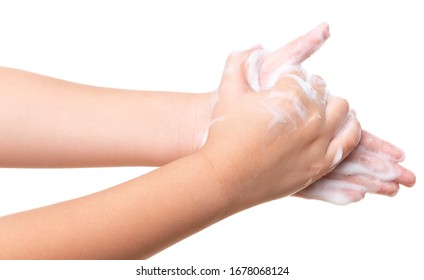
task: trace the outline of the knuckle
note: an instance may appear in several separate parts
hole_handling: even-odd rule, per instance
[[[231,52],[227,58],[226,65],[231,65],[235,63],[238,59],[240,57],[241,51],[234,51],[232,52]]]
[[[321,76],[317,75],[312,75],[311,78],[311,82],[316,85],[320,87],[325,88],[327,85],[325,81]]]
[[[348,112],[349,110],[349,106],[350,108],[348,101],[344,98],[338,97],[338,105],[342,110]]]
[[[314,110],[310,115],[307,122],[307,126],[311,128],[309,129],[319,130],[317,131],[321,130],[324,123],[324,121],[323,117],[318,110]]]
[[[320,175],[326,173],[326,172],[328,168],[323,162],[324,161],[320,161],[314,163],[309,166],[309,170],[308,175],[311,177],[315,178]]]
[[[237,51],[232,51],[227,58],[226,65],[236,64],[240,64],[247,59],[250,54],[253,51],[247,50],[241,50]]]

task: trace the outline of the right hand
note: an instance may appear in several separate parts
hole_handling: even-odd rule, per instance
[[[331,170],[334,160],[341,153],[346,156],[357,144],[360,138],[360,125],[353,115],[348,116],[349,106],[345,100],[335,97],[327,100],[325,84],[318,76],[312,76],[310,85],[305,81],[305,77],[301,70],[292,70],[284,73],[270,89],[258,92],[252,90],[246,80],[246,60],[254,49],[246,51],[234,53],[228,58],[220,86],[216,95],[216,103],[213,113],[213,119],[205,145],[199,150],[209,161],[220,185],[228,195],[234,206],[240,208],[247,208],[260,203],[295,193],[299,191],[326,174]]]

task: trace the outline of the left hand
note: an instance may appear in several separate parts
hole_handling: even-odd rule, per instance
[[[295,196],[312,199],[318,199],[336,204],[343,205],[358,201],[364,198],[366,193],[370,193],[391,196],[396,195],[399,189],[399,185],[410,187],[414,185],[416,179],[414,173],[398,164],[404,160],[404,154],[402,150],[362,129],[362,134],[361,139],[358,145],[334,170],[308,187],[295,194]]]

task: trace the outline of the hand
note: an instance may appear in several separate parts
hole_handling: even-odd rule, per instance
[[[245,208],[297,192],[329,172],[333,165],[335,159],[347,154],[357,145],[360,137],[360,127],[355,117],[348,113],[348,104],[345,100],[334,97],[327,100],[325,84],[319,77],[313,76],[308,79],[300,68],[287,71],[276,81],[275,85],[267,90],[256,92],[246,82],[246,59],[259,48],[255,48],[248,51],[233,53],[228,59],[216,98],[213,114],[213,119],[205,145],[200,151],[211,164],[221,186],[225,189],[236,208]]]
[[[270,88],[284,71],[289,70],[285,65],[298,65],[314,53],[325,41],[329,36],[329,29],[328,24],[323,23],[307,34],[293,41],[275,52],[269,53],[260,48],[254,48],[247,63],[247,74],[249,84],[253,89],[257,91],[261,88]],[[202,94],[201,104],[195,103],[187,107],[187,112],[180,121],[185,131],[190,131],[191,133],[184,134],[184,137],[180,137],[181,141],[180,145],[181,155],[189,154],[198,151],[203,145],[207,139],[209,126],[212,124],[212,115],[216,101],[216,91]],[[263,63],[262,67],[259,69],[260,75],[256,69]],[[265,60],[265,53],[267,55]]]
[[[267,89],[273,86],[280,76],[285,72],[291,69],[299,67],[302,63],[320,48],[330,36],[328,24],[322,23],[306,34],[290,42],[274,52],[269,52],[260,48],[249,57],[248,74],[248,80],[250,85],[254,90],[258,91],[262,89]]]
[[[361,140],[358,145],[346,159],[342,162],[331,172],[307,188],[295,194],[295,196],[306,198],[322,200],[336,204],[342,205],[358,201],[364,198],[366,193],[370,193],[393,196],[398,192],[400,184],[411,188],[415,183],[415,175],[410,171],[398,164],[404,160],[404,155],[403,151],[391,144],[363,130]]]
[[[351,154],[329,174],[309,187],[294,195],[295,196],[318,199],[338,204],[347,204],[364,198],[366,192],[392,196],[396,194],[400,184],[407,186],[413,186],[415,182],[415,174],[399,165],[405,156],[401,150],[389,143],[365,131],[362,131],[363,138]],[[298,67],[306,59],[319,49],[329,36],[328,24],[321,24],[309,33],[295,40],[276,51],[271,53],[261,50],[252,55],[249,60],[248,80],[254,89],[258,90],[272,86],[281,74],[288,70]]]

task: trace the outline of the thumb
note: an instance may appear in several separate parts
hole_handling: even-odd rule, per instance
[[[221,80],[221,83],[219,89],[219,95],[231,96],[236,97],[247,92],[251,90],[248,84],[246,78],[247,66],[247,60],[252,52],[258,49],[260,47],[255,47],[248,50],[242,51],[236,51],[231,53],[227,59]]]

